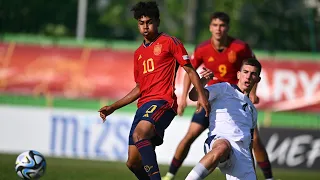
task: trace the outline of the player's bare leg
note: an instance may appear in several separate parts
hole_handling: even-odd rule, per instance
[[[175,154],[170,165],[169,172],[165,175],[167,176],[162,177],[162,180],[172,180],[179,169],[183,162],[187,156],[189,152],[190,148],[192,144],[195,140],[205,129],[206,128],[197,123],[193,122],[191,122],[188,131],[184,137],[180,142],[175,152]]]
[[[271,165],[269,160],[268,155],[264,146],[260,138],[258,128],[255,128],[254,132],[253,147],[254,155],[256,159],[257,163],[261,169],[265,177],[265,179],[270,180],[274,179],[273,178]]]
[[[230,154],[231,150],[231,145],[229,141],[225,139],[219,139],[214,142],[214,143],[212,147],[212,150],[208,152],[192,170],[188,175],[185,180],[194,180],[203,179],[207,176],[216,168],[219,163],[219,162],[223,162],[227,160]]]
[[[150,122],[145,120],[141,120],[136,127],[132,136],[135,145],[141,156],[143,166],[150,179],[151,180],[161,180],[160,172],[159,169],[156,157],[156,155],[154,147],[151,142],[150,139],[156,135],[155,133],[153,124]]]
[[[136,146],[134,145],[130,145],[128,148],[128,159],[126,164],[128,168],[132,171],[139,180],[148,180],[150,179],[148,175],[145,171],[143,167],[142,162],[141,156]]]

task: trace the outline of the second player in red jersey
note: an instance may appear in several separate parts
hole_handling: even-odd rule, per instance
[[[212,14],[209,28],[212,35],[210,39],[198,45],[195,51],[191,62],[196,69],[202,64],[209,70],[214,73],[214,80],[210,80],[209,85],[220,82],[228,82],[232,84],[237,84],[237,73],[241,67],[242,61],[254,56],[248,45],[243,41],[233,38],[228,35],[229,25],[230,20],[228,15],[222,12],[218,12]],[[204,116],[204,111],[194,113],[188,131],[177,147],[175,154],[170,165],[169,171],[163,179],[164,180],[169,180],[173,179],[188,153],[191,145],[194,141],[204,130],[208,128],[209,122],[208,118]],[[259,137],[258,129],[255,127],[253,138],[253,147],[258,164],[262,169],[266,179],[270,180],[272,176],[271,166],[268,157],[267,153]],[[182,115],[184,110],[187,105],[186,100],[189,88],[190,88],[190,79],[185,75],[183,85],[183,91],[178,109],[178,114]],[[256,95],[256,85],[250,93],[250,98],[253,103],[257,103],[258,99]]]
[[[191,61],[194,68],[197,69],[202,63],[204,66],[212,71],[217,79],[209,81],[208,85],[210,85],[219,82],[228,82],[232,84],[236,84],[238,80],[236,75],[241,66],[243,60],[250,58],[254,56],[251,50],[248,45],[244,42],[235,38],[229,37],[228,40],[228,46],[220,51],[216,49],[212,43],[211,39],[203,42],[199,45],[196,48]]]
[[[134,75],[136,83],[140,83],[140,89],[141,95],[138,101],[138,107],[147,102],[151,100],[166,100],[176,112],[177,106],[176,96],[174,92],[175,88],[175,78],[177,70],[179,66],[184,66],[190,63],[187,53],[183,45],[179,40],[164,33],[161,33],[153,42],[147,45],[143,44],[135,51],[134,56]]]

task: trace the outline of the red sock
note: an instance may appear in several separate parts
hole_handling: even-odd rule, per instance
[[[271,165],[269,161],[265,161],[263,162],[257,162],[263,173],[266,179],[271,178],[273,177],[272,172]]]
[[[175,158],[173,158],[170,166],[169,171],[170,173],[175,175],[181,166],[182,165],[182,161]]]

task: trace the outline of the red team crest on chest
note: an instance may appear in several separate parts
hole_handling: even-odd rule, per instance
[[[161,54],[162,48],[162,44],[156,44],[154,47],[153,51],[154,55],[158,56],[159,55]]]
[[[237,57],[236,52],[235,52],[231,50],[228,54],[228,60],[230,63],[234,63],[235,62]]]

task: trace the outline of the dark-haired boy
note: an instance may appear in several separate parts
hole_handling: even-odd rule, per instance
[[[105,106],[99,110],[101,118],[105,121],[106,117],[118,109],[138,99],[138,109],[134,118],[129,136],[129,144],[127,165],[130,170],[135,174],[138,179],[143,179],[160,180],[161,178],[155,152],[155,146],[160,146],[163,142],[164,132],[176,115],[177,107],[177,99],[174,92],[175,88],[175,76],[179,65],[183,67],[189,76],[190,79],[199,92],[198,109],[201,105],[205,111],[207,116],[210,111],[210,107],[204,93],[204,89],[201,85],[199,76],[191,65],[188,55],[182,43],[176,38],[163,33],[158,32],[158,27],[160,23],[159,10],[156,2],[151,1],[147,2],[139,2],[131,9],[134,13],[134,17],[138,22],[138,27],[139,31],[144,38],[144,40],[140,47],[134,52],[134,78],[136,82],[136,87],[126,96],[113,104],[109,106]]]
[[[236,73],[238,81],[237,84],[232,84],[225,82],[214,84],[206,87],[206,95],[212,107],[209,119],[209,130],[208,137],[205,141],[204,146],[204,150],[206,154],[192,170],[185,179],[187,180],[201,180],[208,176],[217,167],[225,174],[227,180],[255,180],[257,179],[254,167],[251,148],[252,149],[253,131],[257,123],[257,111],[252,102],[250,101],[249,96],[251,90],[260,80],[261,64],[254,58],[250,58],[243,61],[240,70]],[[198,95],[194,88],[189,93],[190,100],[197,101]],[[202,78],[203,86],[207,83],[207,78]]]
[[[243,60],[254,57],[254,55],[248,44],[238,39],[233,38],[228,35],[230,19],[227,13],[221,12],[216,12],[211,15],[209,29],[212,35],[210,39],[203,42],[198,45],[195,50],[191,62],[195,69],[196,69],[202,64],[214,73],[215,79],[209,80],[208,85],[215,84],[221,82],[228,82],[231,84],[237,84],[238,80],[237,77],[237,72],[240,68]],[[188,131],[184,137],[180,142],[176,150],[170,165],[169,172],[163,178],[163,180],[172,180],[188,154],[191,145],[202,132],[208,128],[209,121],[207,117],[204,116],[204,112],[202,111],[198,113],[194,113]],[[262,170],[266,179],[271,180],[272,178],[272,171],[266,150],[259,137],[258,129],[255,127],[254,136],[254,140],[253,147],[258,164]],[[190,79],[186,76],[184,76],[183,91],[180,103],[178,109],[178,115],[182,115],[187,104],[186,98],[190,87]],[[256,95],[256,86],[254,86],[249,96],[253,104],[258,103],[258,98]]]

